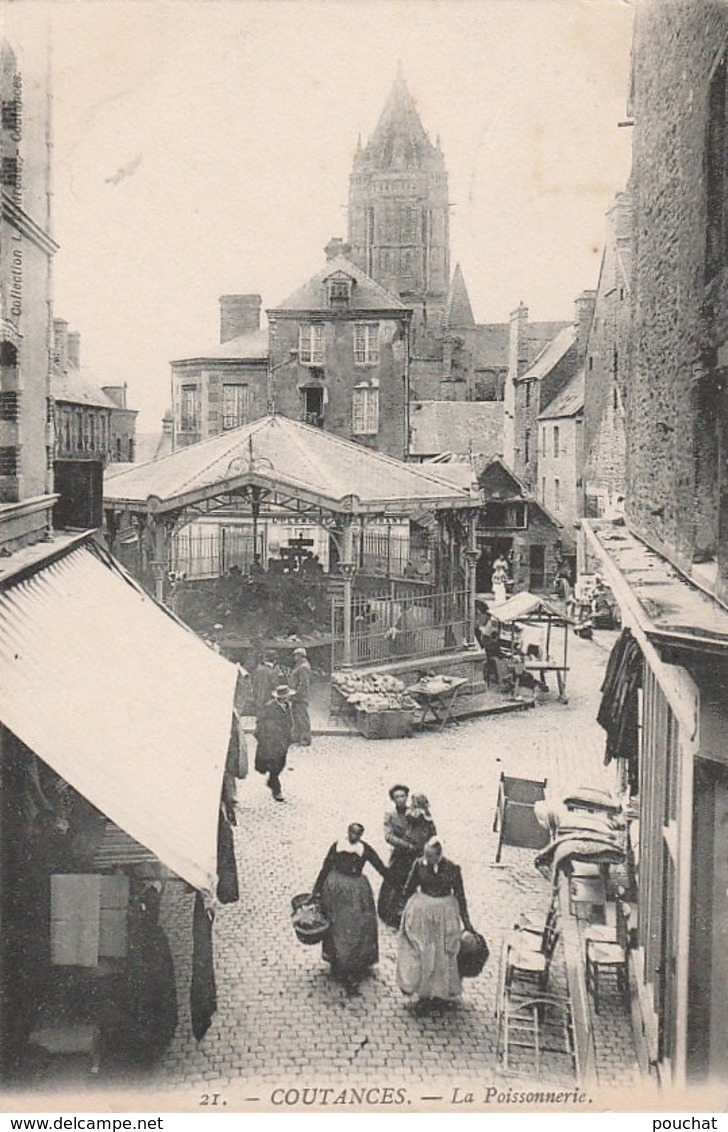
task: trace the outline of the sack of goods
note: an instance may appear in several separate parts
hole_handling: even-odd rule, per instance
[[[329,928],[329,921],[322,911],[317,897],[312,894],[308,893],[294,897],[292,901],[292,924],[298,940],[304,944],[311,945],[321,942]]]
[[[481,974],[489,956],[489,949],[485,939],[477,933],[462,931],[460,946],[458,957],[458,970],[461,978],[476,977]]]

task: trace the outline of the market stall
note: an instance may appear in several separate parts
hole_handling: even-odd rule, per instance
[[[557,682],[559,699],[566,703],[566,680],[569,669],[568,662],[568,639],[571,622],[557,607],[542,597],[526,592],[520,592],[500,605],[491,608],[490,613],[501,627],[501,645],[512,663],[523,669],[544,691],[548,691],[547,674],[554,673]]]

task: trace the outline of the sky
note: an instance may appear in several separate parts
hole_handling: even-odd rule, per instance
[[[129,406],[140,409],[139,431],[156,431],[170,399],[169,361],[208,349],[219,340],[219,295],[256,292],[273,307],[321,267],[328,238],[345,235],[348,180],[357,137],[372,134],[400,62],[431,140],[440,134],[451,198],[451,265],[462,265],[476,320],[504,321],[521,300],[535,319],[569,319],[577,293],[597,284],[606,210],[629,176],[631,131],[616,124],[626,117],[633,8],[623,0],[227,0],[57,0],[49,7],[53,58],[53,231],[61,249],[54,259],[54,312],[82,334],[82,360],[99,384],[128,383]],[[35,0],[9,5],[21,40],[23,9]]]

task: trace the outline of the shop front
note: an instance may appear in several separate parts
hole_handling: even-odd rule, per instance
[[[612,755],[623,763],[623,780],[631,795],[630,848],[634,866],[635,887],[630,944],[634,1026],[644,1064],[667,1086],[723,1081],[728,1077],[728,1044],[725,1039],[728,977],[728,916],[725,899],[728,877],[725,831],[728,820],[728,759],[725,753],[728,677],[728,613],[625,528],[597,521],[584,523],[587,555],[597,562],[618,603],[624,628],[611,655],[610,668],[621,669],[613,704]]]
[[[177,1022],[176,987],[169,948],[158,918],[164,885],[183,882],[196,892],[210,926],[215,901],[223,899],[221,864],[221,795],[226,759],[238,735],[233,711],[238,671],[160,607],[91,539],[82,536],[61,555],[5,580],[0,591],[0,772],[2,788],[2,979],[2,1067],[5,1078],[44,1079],[57,1062],[80,1057],[87,1073],[127,1064],[148,1065],[164,1050]]]

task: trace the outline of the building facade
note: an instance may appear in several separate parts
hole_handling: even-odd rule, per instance
[[[199,354],[171,362],[172,398],[172,449],[184,447],[224,431],[239,427],[264,415],[267,410],[268,332],[260,327],[261,296],[253,294],[240,295],[225,295],[220,297],[220,341],[218,345],[205,348]]]
[[[526,361],[533,347],[534,335],[529,330],[527,309],[521,305],[511,317],[511,347],[508,379],[506,384],[504,442],[506,461],[523,481],[529,491],[537,492],[540,484],[539,459],[539,417],[572,380],[583,365],[594,302],[594,292],[585,292],[576,300],[574,323],[564,325],[546,324],[544,328],[549,337],[530,365]]]
[[[630,370],[632,235],[632,196],[629,190],[619,194],[607,215],[605,243],[597,288],[594,313],[586,351],[584,405],[584,465],[583,482],[584,514],[597,518],[619,506],[624,496],[625,480],[625,409],[628,393],[628,378]]]
[[[624,519],[584,521],[587,566],[600,568],[619,602],[622,619],[642,657],[643,669],[631,761],[637,764],[632,777],[640,823],[632,828],[636,875],[634,945],[631,951],[635,1025],[645,1050],[645,1063],[671,1086],[728,1080],[727,1000],[728,976],[728,859],[725,836],[728,813],[728,760],[726,756],[728,649],[725,458],[728,309],[728,172],[726,122],[728,50],[728,9],[722,4],[648,1],[637,7],[630,105],[634,120],[632,195],[634,239],[631,283],[632,327],[630,368],[626,383],[626,447]]]
[[[349,259],[350,247],[336,238],[327,245],[325,266],[279,306],[268,309],[271,392],[276,411],[403,460],[408,451],[409,373],[409,335],[412,312],[399,299],[369,277]]]
[[[531,375],[523,385],[519,386],[519,380],[527,374],[530,368],[562,331],[566,332],[572,325],[567,322],[530,322],[528,308],[522,303],[511,313],[508,328],[507,372],[503,394],[504,408],[504,457],[506,464],[522,477],[531,463],[531,449],[535,439],[535,423],[541,406],[539,397],[533,397],[536,376]],[[558,348],[565,352],[572,345],[561,338]]]
[[[0,317],[3,325],[0,346],[0,507],[2,511],[2,527],[11,547],[14,539],[31,541],[44,530],[52,503],[54,439],[49,387],[51,259],[58,246],[52,240],[50,225],[50,100],[47,81],[47,42],[41,13],[34,34],[24,38],[23,48],[4,40],[0,51],[0,78],[2,113],[0,140],[2,211],[0,223]]]
[[[575,529],[582,514],[583,488],[584,370],[580,369],[564,389],[538,417],[538,498],[563,525],[573,549],[575,542]]]
[[[128,407],[126,401],[126,386],[97,386],[90,375],[81,367],[80,356],[81,339],[79,332],[69,332],[65,320],[57,318],[53,320],[53,345],[50,388],[55,434],[55,461],[99,461],[103,466],[117,462],[135,462],[136,411]]]

